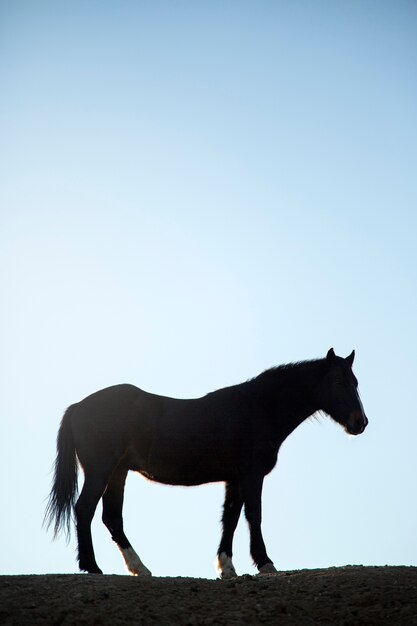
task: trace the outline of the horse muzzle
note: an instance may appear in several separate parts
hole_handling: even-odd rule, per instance
[[[345,426],[346,431],[351,435],[358,435],[363,433],[368,423],[368,420],[365,414],[360,411],[353,411],[350,415],[347,422]]]

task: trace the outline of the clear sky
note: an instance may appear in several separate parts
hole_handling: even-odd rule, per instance
[[[362,437],[350,438],[328,418],[304,423],[283,445],[277,467],[265,481],[263,534],[277,569],[313,568],[347,564],[417,564],[417,501],[415,493],[417,462],[416,370],[417,178],[417,11],[415,1],[199,1],[37,2],[4,0],[0,2],[0,247],[1,292],[0,439],[1,458],[0,574],[77,572],[74,540],[53,542],[41,527],[59,422],[66,407],[99,388],[126,381],[155,393],[191,398],[250,378],[271,365],[324,356],[331,346],[343,357],[356,348],[355,370],[370,423]],[[221,484],[188,489],[154,486],[131,473],[125,497],[125,527],[132,544],[155,575],[215,577],[213,563],[220,535]],[[100,520],[101,506],[93,530],[97,560],[105,573],[124,573],[123,561]],[[239,573],[253,573],[244,518],[236,535],[234,562]]]

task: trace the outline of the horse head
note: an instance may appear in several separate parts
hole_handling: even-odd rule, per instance
[[[332,347],[328,352],[325,361],[325,373],[320,385],[319,392],[319,399],[320,409],[329,415],[337,422],[342,425],[348,434],[355,435],[362,434],[368,423],[358,391],[358,382],[352,370],[355,354],[354,350],[347,358],[337,357]]]

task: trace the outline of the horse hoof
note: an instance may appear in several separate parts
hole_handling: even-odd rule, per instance
[[[140,567],[128,567],[127,569],[128,573],[132,576],[145,577],[152,577],[152,573],[151,572],[147,567],[142,564],[141,565]]]
[[[102,575],[103,573],[101,569],[97,567],[84,567],[80,565],[80,571],[88,574],[97,575]]]
[[[142,577],[152,577],[152,573],[144,566],[140,570],[134,571],[135,572],[131,571],[131,575]]]
[[[237,577],[237,574],[232,561],[232,558],[227,555],[225,552],[218,555],[216,564],[218,573],[220,579],[228,579],[232,578]]]
[[[152,576],[150,570],[144,565],[139,557],[135,551],[131,546],[127,548],[120,548],[128,571],[131,575],[138,576]]]
[[[231,568],[220,572],[219,576],[221,580],[225,580],[230,579],[237,577],[237,574],[234,568]]]
[[[273,564],[274,563],[269,562],[259,568],[259,574],[273,574],[277,573],[277,571]]]

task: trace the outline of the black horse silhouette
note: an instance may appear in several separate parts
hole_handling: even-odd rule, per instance
[[[95,560],[91,532],[91,524],[99,499],[103,500],[103,521],[122,553],[129,572],[136,575],[150,575],[124,534],[122,512],[124,486],[128,470],[137,471],[151,480],[167,484],[188,486],[220,481],[225,483],[225,497],[222,520],[223,530],[217,556],[219,577],[226,578],[236,575],[232,560],[233,537],[243,505],[250,531],[250,550],[252,558],[260,573],[276,572],[274,565],[267,554],[261,531],[261,495],[264,477],[274,468],[281,443],[298,425],[317,411],[323,411],[344,427],[349,434],[357,435],[363,432],[368,422],[357,389],[357,380],[352,371],[354,351],[346,358],[338,357],[331,348],[326,358],[275,367],[246,382],[218,390],[198,399],[175,399],[147,393],[132,385],[124,384],[104,389],[69,407],[65,413],[58,432],[54,480],[45,516],[46,526],[53,525],[55,538],[63,526],[69,533],[73,507],[75,512],[78,541],[79,569],[92,573],[102,573]],[[78,458],[86,477],[80,496],[76,503]]]

